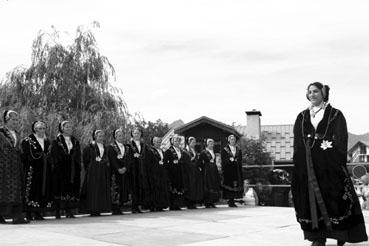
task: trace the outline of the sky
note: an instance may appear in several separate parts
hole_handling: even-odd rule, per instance
[[[369,14],[369,1],[364,0],[340,1],[252,0],[98,0],[63,0],[0,0],[0,78],[4,77],[6,72],[18,65],[29,65],[32,42],[39,30],[50,30],[51,26],[73,37],[78,26],[83,25],[89,26],[94,21],[100,22],[100,28],[93,29],[102,54],[108,57],[116,71],[116,80],[111,83],[122,89],[124,98],[131,113],[138,112],[147,120],[154,121],[160,119],[168,123],[181,119],[186,123],[204,115],[227,124],[246,125],[246,111],[256,109],[262,112],[261,125],[293,124],[298,113],[310,105],[305,96],[307,84],[318,80],[331,87],[330,104],[344,112],[350,133],[361,134],[369,132]]]

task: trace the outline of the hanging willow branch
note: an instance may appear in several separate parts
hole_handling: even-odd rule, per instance
[[[97,44],[96,39],[91,30],[83,26],[77,28],[75,37],[67,45],[60,32],[53,27],[52,32],[40,31],[32,44],[31,63],[30,67],[17,67],[8,73],[0,86],[0,108],[9,107],[19,109],[26,107],[34,112],[36,118],[48,118],[50,114],[65,118],[72,118],[79,122],[91,125],[97,115],[110,114],[121,118],[120,123],[125,122],[128,115],[127,107],[123,97],[123,93],[121,89],[112,86],[111,82],[116,80],[115,70],[109,59],[100,53]],[[94,22],[94,27],[98,27],[98,23]]]

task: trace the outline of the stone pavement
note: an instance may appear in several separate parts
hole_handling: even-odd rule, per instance
[[[211,246],[220,245],[235,246],[239,245],[246,246],[262,245],[275,246],[281,245],[288,246],[310,245],[309,241],[304,241],[303,237],[295,218],[293,208],[269,207],[247,207],[229,208],[221,205],[218,209],[204,209],[135,214],[127,214],[120,216],[109,216],[93,217],[83,216],[77,219],[48,219],[44,221],[33,222],[27,225],[0,225],[0,246],[6,246],[10,245],[35,246],[45,245],[52,246],[64,246],[85,245],[94,246],[111,245],[150,246],[156,245],[165,246],[187,245],[192,246]],[[364,211],[367,230],[369,227],[369,211]],[[336,245],[336,241],[328,240],[326,245]],[[369,245],[369,242],[358,244],[345,244],[348,245]]]

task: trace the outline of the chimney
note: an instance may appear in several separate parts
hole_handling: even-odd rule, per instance
[[[261,135],[261,125],[260,116],[262,116],[261,112],[254,109],[251,111],[246,111],[247,119],[246,133],[246,137],[250,139],[259,140]]]

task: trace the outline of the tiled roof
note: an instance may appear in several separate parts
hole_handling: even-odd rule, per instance
[[[293,154],[293,125],[263,125],[261,127],[262,135],[265,136],[266,148],[268,152],[272,155],[273,159],[277,161],[288,160],[292,160]]]
[[[265,146],[267,150],[275,161],[292,160],[293,152],[293,124],[287,124],[283,125],[261,125],[261,132],[265,139]],[[245,136],[246,134],[246,126],[236,126],[235,128],[241,133]]]

